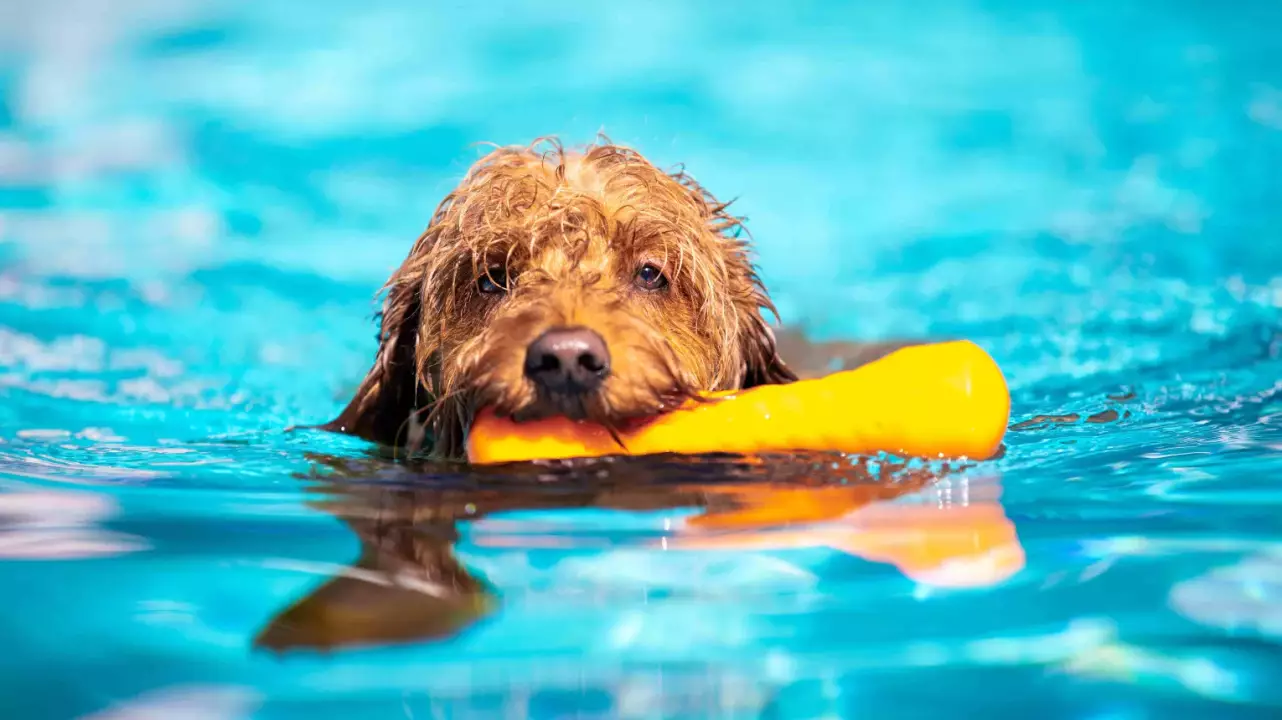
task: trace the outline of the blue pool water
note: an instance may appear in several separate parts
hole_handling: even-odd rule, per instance
[[[206,0],[14,0],[0,4],[0,718],[701,717],[1276,717],[1282,703],[1282,204],[1282,4],[1244,0],[1227,9],[1191,0],[641,3],[214,2]],[[666,165],[680,164],[749,217],[764,274],[786,320],[822,338],[969,337],[991,351],[1009,375],[1016,423],[1051,414],[1078,418],[1014,430],[1003,459],[922,482],[860,507],[842,469],[781,462],[773,471],[722,461],[596,465],[543,482],[527,469],[477,475],[373,460],[359,442],[285,428],[330,419],[372,359],[374,294],[483,141],[522,143],[549,132],[578,143],[602,130]],[[851,506],[848,516],[809,522],[787,515],[726,534],[696,532],[698,504],[728,493],[735,504]],[[347,577],[338,601],[290,610],[335,576]],[[368,641],[322,653],[299,646],[342,632]]]

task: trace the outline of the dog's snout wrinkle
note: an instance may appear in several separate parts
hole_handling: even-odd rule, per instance
[[[544,391],[557,394],[580,394],[590,392],[598,388],[610,373],[610,357],[606,344],[599,334],[585,327],[554,328],[545,332],[528,345],[524,369],[526,376]]]

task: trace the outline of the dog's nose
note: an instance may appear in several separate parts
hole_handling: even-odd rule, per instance
[[[581,327],[550,329],[528,345],[525,363],[525,375],[546,391],[560,393],[581,393],[598,388],[610,372],[610,359],[606,343],[595,331]]]

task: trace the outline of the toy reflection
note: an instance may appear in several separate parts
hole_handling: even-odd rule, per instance
[[[763,459],[725,458],[643,458],[488,469],[431,467],[429,476],[373,463],[313,456],[329,473],[313,489],[315,506],[340,518],[361,540],[361,553],[355,563],[270,621],[255,640],[256,647],[278,651],[321,650],[442,640],[459,634],[498,608],[499,594],[460,563],[453,553],[460,523],[472,524],[469,541],[481,546],[550,547],[574,543],[564,537],[486,531],[494,516],[513,511],[589,508],[641,511],[681,510],[665,537],[654,542],[656,551],[724,549],[728,551],[828,547],[874,562],[891,564],[918,583],[941,586],[984,586],[1000,582],[1022,569],[1025,557],[1014,527],[1002,508],[996,476],[936,467],[928,469],[889,462],[856,461],[821,455]]]

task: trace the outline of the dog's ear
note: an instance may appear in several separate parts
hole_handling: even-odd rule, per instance
[[[379,316],[379,345],[375,361],[350,402],[338,417],[326,425],[323,429],[355,435],[369,441],[393,447],[400,445],[410,431],[410,414],[430,401],[419,379],[416,364],[416,349],[422,309],[421,292],[419,285],[398,272],[389,283],[388,293]]]
[[[765,312],[778,319],[777,311],[763,285],[754,272],[749,272],[746,281],[751,289],[746,302],[740,307],[740,346],[744,362],[742,385],[744,389],[763,385],[782,384],[794,381],[799,378],[780,356],[774,330],[768,323]]]
[[[798,379],[797,375],[793,372],[779,355],[774,332],[761,315],[755,312],[754,317],[745,332],[742,348],[744,354],[745,370],[742,383],[744,389],[764,385],[789,383]]]

